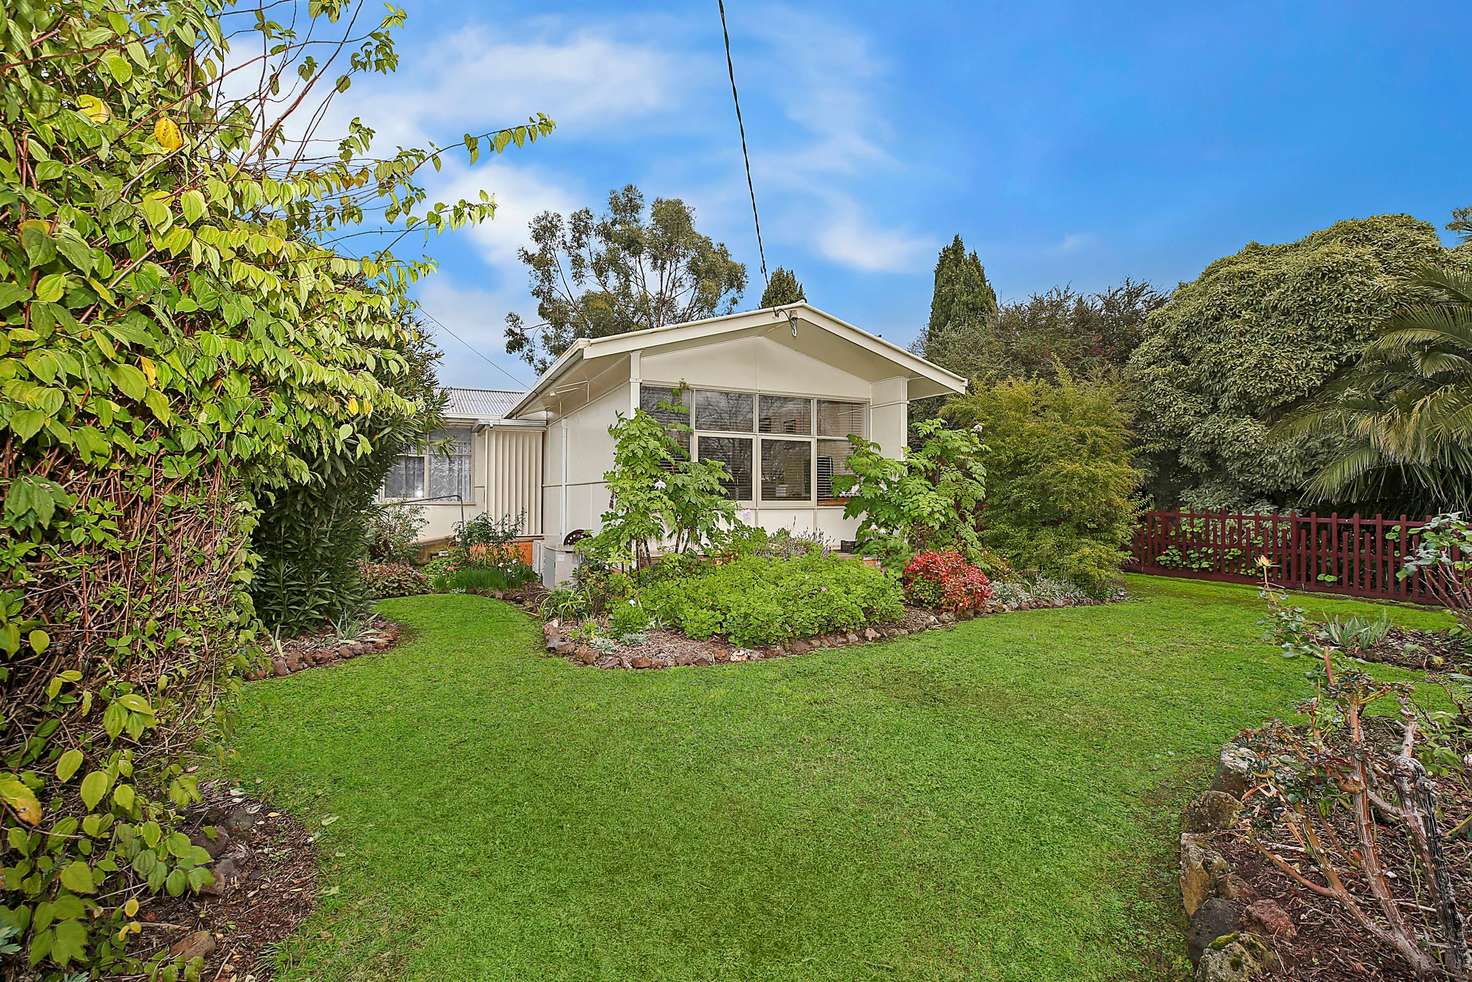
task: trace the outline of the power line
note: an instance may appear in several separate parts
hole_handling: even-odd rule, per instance
[[[769,285],[767,266],[765,261],[764,250],[744,127],[744,123],[735,81],[730,42],[723,0],[718,0],[728,71],[738,125],[742,152],[752,209],[761,270],[764,282]]]
[[[495,368],[521,388],[529,389],[530,385],[518,378],[498,363],[457,334],[416,301],[417,310],[453,338],[458,341],[473,353]]]

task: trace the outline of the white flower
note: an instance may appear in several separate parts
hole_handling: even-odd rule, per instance
[[[656,481],[654,485],[654,489],[662,491],[666,488],[666,482],[662,479]]]

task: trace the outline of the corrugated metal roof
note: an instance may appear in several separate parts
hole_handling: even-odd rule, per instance
[[[488,421],[504,419],[507,413],[526,393],[521,390],[511,390],[446,387],[447,399],[444,415],[449,418],[484,420]]]

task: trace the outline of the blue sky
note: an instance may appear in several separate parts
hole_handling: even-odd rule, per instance
[[[1463,47],[1472,29],[1472,5],[1430,2],[1402,15],[1386,3],[1085,3],[757,3],[729,0],[727,9],[769,264],[794,267],[814,304],[904,344],[926,320],[935,252],[958,231],[978,251],[1000,296],[1012,299],[1062,283],[1093,291],[1132,276],[1168,288],[1249,241],[1285,241],[1344,218],[1403,211],[1441,226],[1454,206],[1472,205]],[[698,225],[748,263],[752,281],[743,305],[755,306],[761,285],[715,4],[401,2],[411,16],[399,39],[401,65],[391,82],[358,82],[335,111],[362,115],[388,142],[447,142],[543,111],[559,123],[552,139],[469,168],[455,163],[429,183],[437,198],[494,193],[499,213],[486,227],[433,240],[425,248],[442,269],[417,291],[426,310],[525,384],[532,373],[502,349],[505,312],[534,313],[515,251],[537,211],[601,205],[610,189],[633,181],[651,197],[680,196],[696,209]],[[511,386],[511,379],[441,332],[446,384]]]

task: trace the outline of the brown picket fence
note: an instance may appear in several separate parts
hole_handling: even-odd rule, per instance
[[[1237,582],[1260,582],[1259,557],[1267,557],[1272,581],[1288,588],[1412,602],[1433,602],[1418,574],[1402,578],[1397,575],[1414,544],[1404,533],[1425,524],[1423,518],[1373,516],[1300,514],[1265,515],[1171,511],[1144,512],[1134,534],[1127,570],[1154,574]],[[1402,530],[1398,540],[1388,536],[1395,529]]]

